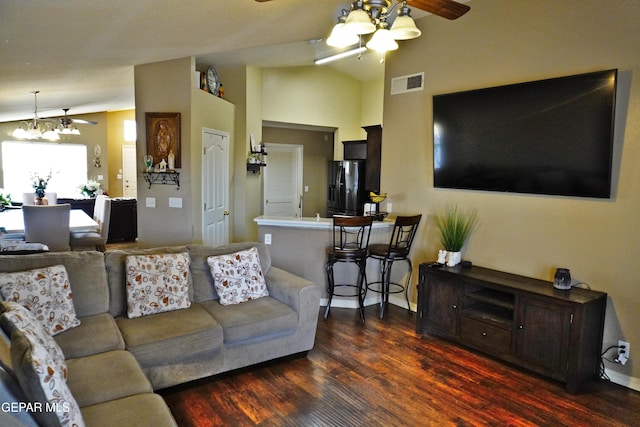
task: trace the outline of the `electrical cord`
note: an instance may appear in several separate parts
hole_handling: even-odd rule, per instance
[[[601,353],[601,358],[599,372],[599,378],[603,379],[607,381],[611,381],[610,377],[606,374],[605,370],[605,366],[604,362],[606,361],[612,363],[616,363],[615,361],[607,358],[605,356],[606,353],[613,349],[618,349],[623,348],[623,347],[616,345],[612,345],[607,348]]]
[[[590,286],[587,283],[583,282],[578,282],[576,283],[571,285],[571,287],[574,287],[584,289],[591,290]]]

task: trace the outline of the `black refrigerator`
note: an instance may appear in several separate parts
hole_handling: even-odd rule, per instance
[[[356,216],[363,215],[364,208],[364,204],[368,199],[365,193],[365,160],[346,160],[344,161],[333,161],[329,162],[328,181],[327,204],[327,217],[331,217],[335,215],[341,215]]]

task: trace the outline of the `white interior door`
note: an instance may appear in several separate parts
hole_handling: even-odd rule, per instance
[[[122,147],[123,163],[122,161],[123,166],[122,173],[123,197],[137,198],[137,182],[136,147],[135,145],[123,145]]]
[[[229,133],[203,128],[202,139],[203,152],[202,163],[202,192],[203,208],[202,239],[204,244],[216,246],[228,244],[229,238]]]
[[[267,148],[267,165],[264,169],[264,196],[263,211],[264,215],[295,217],[302,217],[302,181],[303,145],[268,143]]]

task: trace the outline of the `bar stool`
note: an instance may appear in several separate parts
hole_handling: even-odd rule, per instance
[[[389,295],[393,293],[400,293],[404,292],[408,308],[411,313],[408,291],[411,282],[412,268],[412,264],[409,255],[413,240],[415,236],[422,214],[411,216],[398,216],[395,221],[391,237],[388,244],[373,244],[369,246],[369,257],[380,261],[381,280],[377,282],[372,282],[367,285],[367,289],[381,294],[380,311],[380,319],[383,319],[385,308],[389,302]],[[408,278],[405,285],[391,281],[391,272],[394,261],[406,261],[408,264]]]
[[[357,295],[361,319],[364,321],[364,297],[366,290],[366,268],[367,252],[372,224],[372,216],[333,216],[333,245],[327,249],[327,259],[326,268],[328,284],[328,300],[324,316],[325,321],[328,317],[333,296],[349,297]],[[355,284],[336,284],[334,278],[334,264],[339,263],[355,263],[358,267],[358,277]],[[355,288],[355,292],[347,294],[336,293],[337,287],[348,287]]]

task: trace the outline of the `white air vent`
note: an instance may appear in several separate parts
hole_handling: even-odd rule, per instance
[[[391,79],[391,95],[394,95],[408,92],[419,91],[423,90],[424,86],[424,72],[415,74],[402,76]]]

